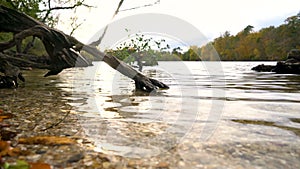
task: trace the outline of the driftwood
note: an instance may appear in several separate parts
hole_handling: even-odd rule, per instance
[[[17,86],[17,77],[21,80],[25,80],[22,75],[18,67],[26,65],[25,66],[50,70],[45,76],[55,75],[59,73],[64,69],[74,67],[90,66],[91,62],[89,61],[78,52],[82,51],[86,51],[98,60],[102,60],[115,69],[124,75],[134,80],[137,89],[147,91],[149,92],[158,88],[169,88],[165,84],[154,79],[149,78],[134,69],[122,61],[111,55],[106,54],[98,50],[95,46],[89,45],[85,45],[73,37],[65,34],[61,31],[51,28],[44,24],[32,18],[27,15],[0,5],[0,32],[12,32],[14,35],[12,40],[0,44],[0,71],[6,75],[4,76],[10,77]],[[48,54],[47,57],[38,61],[34,60],[23,59],[17,56],[24,56],[20,48],[23,39],[30,36],[38,37],[43,43]],[[7,54],[6,50],[16,46],[17,53],[13,54]]]

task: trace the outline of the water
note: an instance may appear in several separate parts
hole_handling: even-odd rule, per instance
[[[193,141],[203,142],[213,139],[224,142],[233,141],[260,141],[264,140],[284,142],[291,142],[299,139],[299,130],[300,108],[299,103],[300,75],[281,75],[270,73],[259,73],[251,71],[251,67],[261,63],[255,62],[210,62],[161,62],[158,67],[146,67],[144,73],[168,84],[170,89],[148,94],[135,92],[133,82],[113,70],[103,63],[98,62],[94,67],[65,71],[61,76],[71,76],[76,80],[72,81],[73,88],[72,92],[74,99],[85,99],[84,103],[80,102],[71,103],[76,111],[82,111],[82,117],[93,117],[99,129],[95,129],[90,123],[83,120],[83,125],[87,133],[99,146],[99,150],[126,156],[141,157],[163,152],[185,140],[189,140],[188,135],[193,135]],[[223,136],[215,135],[220,131]],[[273,61],[266,64],[275,64]]]
[[[48,79],[46,85],[38,85],[44,82],[40,77],[38,82],[27,82],[26,87],[30,86],[46,88],[57,88],[63,93],[60,99],[66,100],[67,104],[72,105],[72,111],[78,114],[80,124],[89,138],[94,142],[95,150],[109,154],[115,154],[130,158],[149,158],[165,154],[169,161],[174,155],[168,153],[176,147],[176,152],[183,160],[194,167],[203,165],[234,166],[248,167],[269,165],[270,168],[284,166],[299,166],[300,137],[300,75],[282,74],[252,72],[251,68],[263,62],[160,62],[158,67],[145,67],[144,74],[160,80],[171,86],[169,90],[160,90],[149,94],[135,91],[133,81],[125,77],[102,62],[95,62],[93,67],[68,69],[62,72],[59,76]],[[274,62],[268,62],[264,64],[277,64]]]

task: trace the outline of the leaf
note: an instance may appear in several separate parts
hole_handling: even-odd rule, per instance
[[[9,165],[10,167],[9,163],[5,162],[3,165],[3,168],[5,169],[9,169]]]
[[[2,115],[0,117],[0,122],[4,121],[2,120],[5,119],[10,118],[8,116]]]
[[[4,113],[4,112],[1,108],[0,110],[0,122],[2,122],[4,118],[5,119],[12,118],[13,116],[13,114],[9,113]]]
[[[21,160],[17,160],[17,161],[16,165],[9,165],[8,169],[31,169],[28,167],[30,167],[28,163],[25,161]]]
[[[75,140],[65,137],[47,136],[37,136],[35,137],[23,138],[19,138],[19,143],[22,144],[33,144],[50,145],[66,145],[75,144],[76,142]]]
[[[0,141],[0,156],[3,157],[1,156],[6,156],[8,153],[10,149],[10,146],[8,142],[4,141]]]
[[[51,166],[48,164],[44,163],[40,163],[36,162],[38,163],[29,163],[30,165],[30,169],[51,169]]]
[[[148,42],[144,44],[143,47],[144,48],[146,48],[148,46]]]
[[[18,148],[13,148],[11,147],[9,142],[5,141],[0,141],[0,157],[5,156],[15,156],[19,154],[20,153],[20,149]]]

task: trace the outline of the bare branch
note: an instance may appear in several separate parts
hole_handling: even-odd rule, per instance
[[[72,6],[59,7],[55,7],[48,9],[39,11],[42,12],[46,12],[56,10],[60,10],[73,9],[79,6],[91,7],[93,7],[86,4],[82,4],[78,5],[79,4],[75,4]]]
[[[76,16],[72,17],[69,19],[72,21],[71,25],[72,29],[69,35],[72,36],[76,29],[77,30],[83,23],[84,22],[78,23],[77,24],[78,18],[77,16]],[[85,21],[85,20],[86,19],[82,20]]]
[[[84,3],[83,4],[84,0],[81,1],[76,3],[76,4],[69,6],[53,7],[51,7],[51,0],[48,0],[48,9],[46,9],[39,11],[39,13],[43,13],[46,12],[45,16],[43,17],[42,22],[45,22],[47,18],[48,18],[52,11],[57,10],[65,10],[74,9],[80,6],[82,6],[90,8],[95,7]]]
[[[64,117],[57,122],[44,129],[39,130],[41,131],[45,131],[49,129],[53,128],[57,126],[63,122],[64,122],[67,117],[70,113],[70,111],[67,111],[67,112]]]
[[[138,6],[126,9],[121,10],[118,12],[130,11],[128,10],[133,10],[141,8],[153,6],[160,3],[160,0],[158,0],[155,2],[150,4],[146,4],[141,6]]]
[[[103,33],[102,34],[97,41],[95,41],[91,43],[90,44],[90,45],[95,46],[100,45],[107,31],[109,25],[107,24],[105,28],[104,29]],[[115,11],[113,17],[112,15],[112,20],[119,12],[119,10],[122,5],[124,1],[125,0],[120,0],[120,1],[116,10]]]
[[[72,36],[75,31],[76,29],[77,31],[77,28],[81,26],[83,23],[78,23],[80,24],[76,24],[72,29],[69,35]]]
[[[101,36],[100,36],[98,40],[91,43],[88,45],[95,46],[100,45],[107,31],[109,25],[105,25],[107,26],[105,27],[103,32]]]
[[[120,0],[120,1],[116,10],[112,18],[112,19],[118,14],[119,10],[122,5],[124,1],[125,0]]]
[[[136,9],[146,7],[153,6],[160,3],[160,0],[157,0],[153,3],[144,5],[131,8],[122,10],[120,10],[121,7],[124,2],[124,0],[120,0],[120,1],[116,10],[114,13],[114,16],[113,14],[112,19],[120,12],[122,12]],[[100,45],[107,31],[109,25],[106,25],[102,34],[97,41],[95,41],[91,43],[90,44],[90,45],[95,46]]]

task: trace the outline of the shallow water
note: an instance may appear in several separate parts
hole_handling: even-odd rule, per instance
[[[158,67],[144,67],[144,74],[160,80],[171,86],[169,90],[159,90],[150,94],[135,91],[133,82],[112,69],[103,62],[95,62],[93,67],[68,69],[62,72],[59,76],[48,78],[41,78],[43,71],[37,70],[25,73],[27,80],[26,85],[19,90],[24,90],[37,87],[43,90],[58,90],[62,93],[57,98],[72,106],[72,110],[78,114],[80,124],[83,128],[86,134],[94,143],[96,151],[132,158],[147,158],[167,154],[169,160],[173,155],[167,153],[175,148],[181,159],[194,167],[217,166],[221,167],[238,166],[245,168],[268,166],[274,168],[285,166],[299,167],[300,141],[299,137],[300,131],[300,75],[261,73],[251,71],[251,67],[261,64],[261,62],[160,62]],[[264,64],[275,64],[275,62],[268,62]]]

